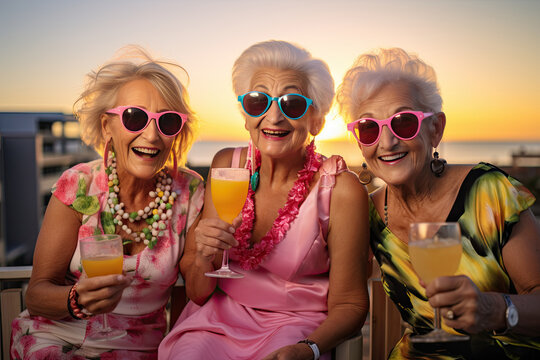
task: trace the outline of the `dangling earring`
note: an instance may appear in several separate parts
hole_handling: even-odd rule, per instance
[[[367,169],[367,165],[364,161],[362,164],[362,170],[358,173],[359,181],[364,185],[368,185],[372,180],[372,176],[371,172]]]
[[[248,153],[247,155],[250,160],[251,164],[250,165],[252,174],[250,178],[250,185],[253,192],[257,190],[259,184],[260,176],[259,171],[259,167],[257,167],[256,160],[256,149],[254,145],[250,139],[248,149]]]
[[[108,166],[108,156],[110,144],[111,144],[112,138],[109,138],[106,142],[105,144],[103,157],[104,163],[104,168],[105,170]]]
[[[439,158],[439,154],[436,150],[433,154],[434,159],[430,162],[431,171],[435,174],[436,177],[440,177],[443,172],[444,172],[445,168],[445,164],[447,163],[445,159]]]

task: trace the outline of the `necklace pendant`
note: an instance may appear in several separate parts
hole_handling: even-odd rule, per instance
[[[260,178],[259,172],[258,170],[254,172],[251,177],[250,180],[251,189],[255,192],[258,187]]]

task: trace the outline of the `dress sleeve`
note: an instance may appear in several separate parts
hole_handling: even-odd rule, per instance
[[[481,228],[481,233],[494,235],[497,234],[496,238],[501,248],[504,246],[510,237],[513,226],[518,222],[520,213],[532,206],[536,199],[530,191],[517,180],[501,171],[490,171],[480,177],[473,188],[476,193],[470,200],[475,202],[474,207],[478,224]]]
[[[97,184],[92,184],[92,167],[83,163],[69,169],[64,172],[53,186],[52,190],[52,194],[65,204],[84,214],[91,210],[98,210],[99,208],[99,203],[94,193],[99,193],[99,191],[90,191],[93,194],[89,194],[89,190],[92,186],[97,188]],[[104,178],[102,182],[107,182]],[[106,186],[106,183],[101,187]]]

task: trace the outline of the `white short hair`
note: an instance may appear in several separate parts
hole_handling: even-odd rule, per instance
[[[411,54],[400,48],[391,48],[387,49],[380,49],[374,52],[360,55],[345,75],[343,81],[339,87],[336,96],[342,116],[349,122],[355,120],[356,113],[361,104],[387,84],[398,82],[407,83],[415,93],[415,99],[419,110],[436,113],[442,111],[442,101],[434,69],[415,55]]]

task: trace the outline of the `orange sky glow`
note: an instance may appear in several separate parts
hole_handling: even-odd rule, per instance
[[[50,111],[71,113],[73,103],[81,91],[85,74],[111,58],[116,50],[127,44],[140,44],[157,57],[175,61],[183,66],[190,75],[189,91],[192,105],[201,120],[198,140],[248,140],[242,117],[231,87],[231,68],[234,61],[243,50],[254,43],[270,39],[287,40],[301,45],[329,64],[337,87],[347,69],[358,55],[376,48],[398,46],[415,53],[436,69],[444,102],[443,109],[447,113],[446,141],[540,140],[540,108],[537,104],[540,97],[540,57],[538,15],[540,11],[540,2],[532,0],[505,1],[501,0],[439,0],[382,1],[338,0],[332,2],[317,0],[276,0],[270,4],[241,0],[203,0],[196,2],[160,1],[149,2],[141,0],[75,2],[66,0],[46,1],[31,0],[23,2],[1,2],[0,8],[0,44],[3,50],[0,60],[0,111]],[[333,108],[319,140],[338,140],[347,138],[343,121]]]

